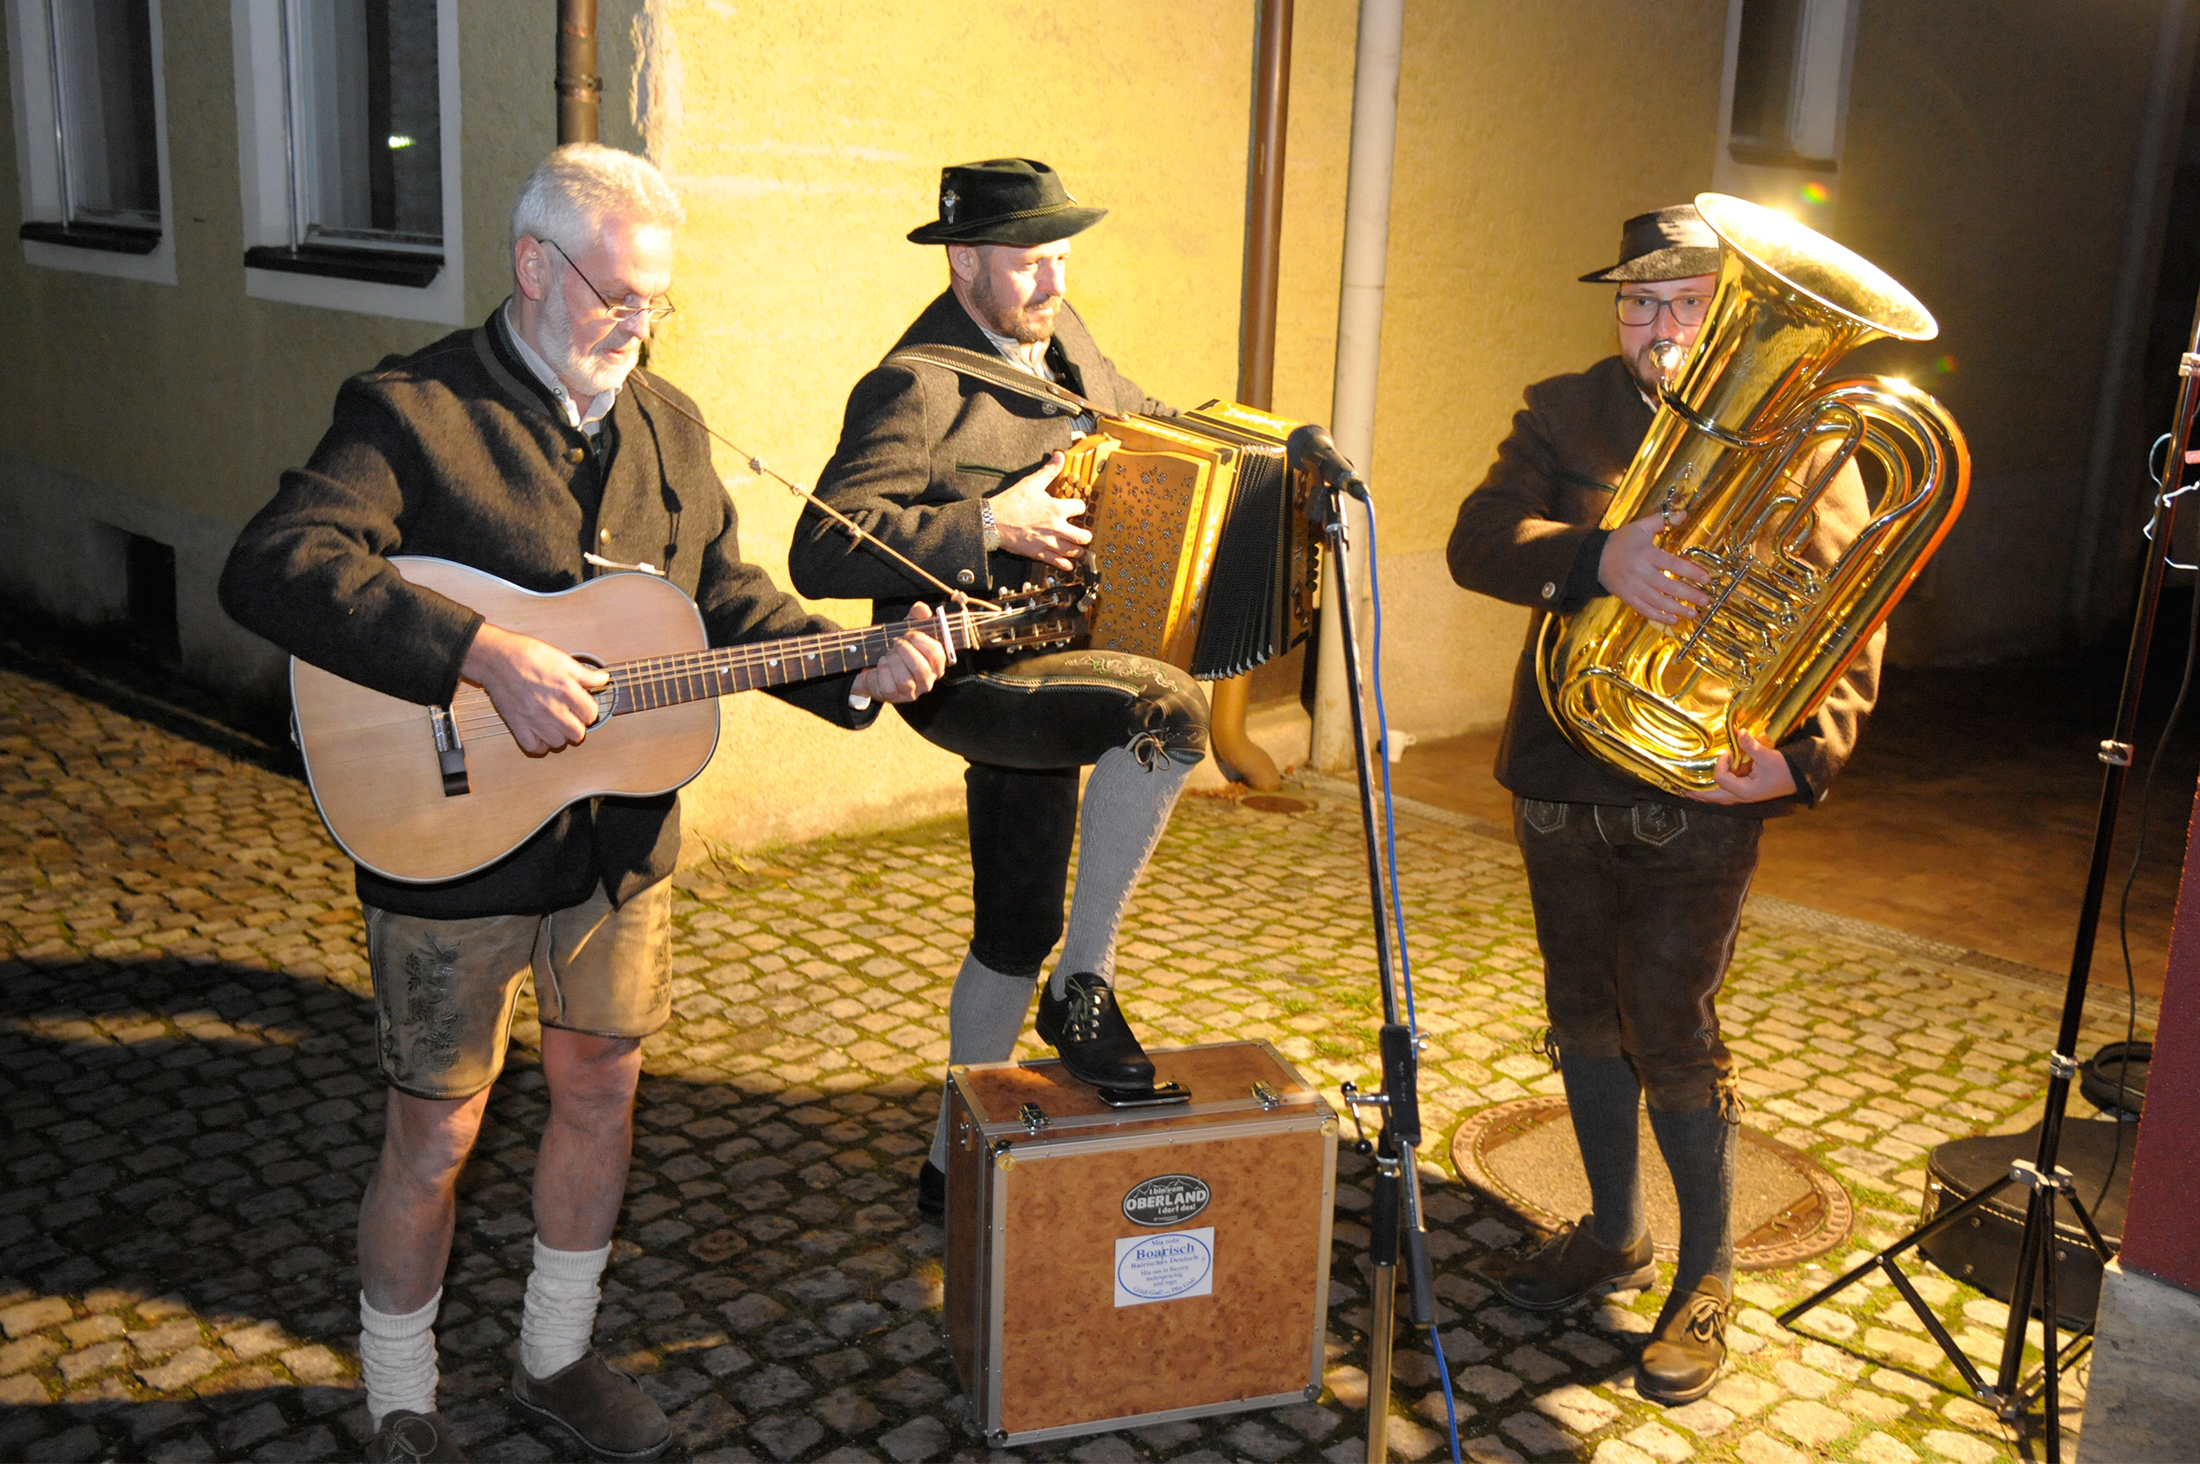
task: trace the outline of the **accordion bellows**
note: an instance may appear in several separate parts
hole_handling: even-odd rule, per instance
[[[1166,661],[1203,680],[1225,679],[1250,670],[1302,643],[1311,627],[1319,550],[1305,512],[1312,471],[1290,464],[1285,440],[1296,424],[1238,404],[1217,400],[1174,418],[1107,415],[1072,449],[1053,490],[1058,496],[1084,498],[1093,539],[1084,559],[1094,592],[1091,644]]]

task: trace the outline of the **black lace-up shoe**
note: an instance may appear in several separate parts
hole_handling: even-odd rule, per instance
[[[1036,1024],[1038,1035],[1056,1048],[1071,1075],[1097,1088],[1148,1092],[1154,1086],[1155,1068],[1122,1016],[1111,987],[1097,974],[1080,972],[1068,976],[1062,998],[1053,996],[1051,982],[1041,993]]]
[[[1593,1235],[1588,1215],[1582,1221],[1559,1232],[1528,1257],[1491,1272],[1500,1293],[1511,1304],[1530,1311],[1559,1310],[1587,1296],[1650,1285],[1655,1277],[1652,1242],[1647,1231],[1628,1247],[1615,1249],[1606,1246]]]
[[[1731,1298],[1721,1277],[1705,1276],[1685,1298],[1671,1298],[1654,1336],[1642,1355],[1638,1368],[1638,1391],[1642,1397],[1667,1405],[1684,1404],[1701,1397],[1712,1389],[1726,1357],[1725,1332],[1731,1310]]]
[[[461,1464],[467,1458],[452,1438],[440,1412],[421,1413],[397,1408],[385,1415],[377,1432],[367,1444],[364,1455],[369,1464]]]
[[[947,1175],[927,1159],[919,1170],[917,1189],[917,1208],[920,1214],[937,1218],[945,1212]]]

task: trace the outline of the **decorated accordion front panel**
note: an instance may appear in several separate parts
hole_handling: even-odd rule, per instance
[[[1223,679],[1249,670],[1299,645],[1310,629],[1318,553],[1304,510],[1310,476],[1289,463],[1284,441],[1294,424],[1237,404],[1215,401],[1172,420],[1136,415],[1101,418],[1097,431],[1072,448],[1054,492],[1089,502],[1085,523],[1094,535],[1083,565],[1094,590],[1091,645],[1164,660],[1201,679]]]

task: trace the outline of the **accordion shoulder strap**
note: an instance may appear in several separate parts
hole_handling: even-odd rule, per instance
[[[1107,415],[1099,406],[1059,385],[1022,370],[998,356],[942,344],[918,344],[895,351],[884,360],[883,365],[904,365],[917,362],[938,366],[1016,394],[1077,413]]]

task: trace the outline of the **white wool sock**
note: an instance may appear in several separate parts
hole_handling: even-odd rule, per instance
[[[358,1342],[371,1422],[378,1430],[385,1415],[399,1409],[425,1414],[435,1411],[439,1377],[433,1327],[443,1293],[439,1290],[422,1308],[405,1315],[385,1314],[370,1305],[362,1291],[360,1298],[361,1334]]]
[[[600,1278],[608,1262],[611,1245],[589,1251],[561,1251],[546,1246],[538,1236],[534,1244],[534,1263],[525,1294],[520,1341],[522,1366],[531,1378],[543,1380],[588,1355],[600,1294]]]

